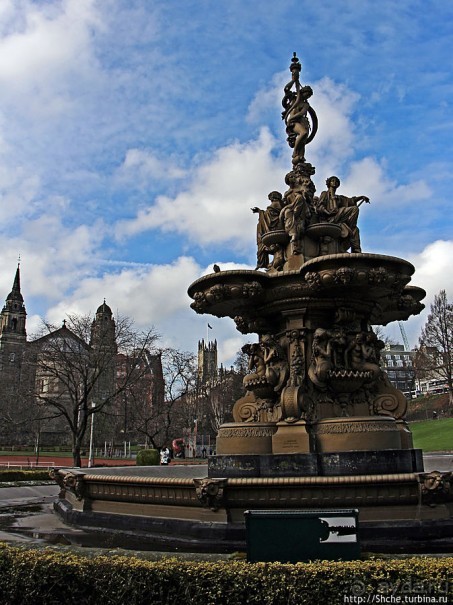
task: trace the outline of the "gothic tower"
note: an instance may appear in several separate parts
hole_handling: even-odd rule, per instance
[[[103,304],[97,309],[96,314],[91,327],[91,339],[90,344],[92,351],[94,362],[101,374],[96,386],[96,392],[93,397],[99,396],[103,398],[113,391],[115,387],[115,367],[117,351],[116,336],[116,328],[111,309],[104,300]]]
[[[26,311],[20,285],[20,265],[18,265],[15,276],[12,290],[8,296],[0,315],[0,353],[4,365],[7,361],[13,364],[20,359],[26,343]]]
[[[204,339],[198,342],[198,381],[199,385],[212,385],[215,381],[217,377],[217,341],[205,343]]]

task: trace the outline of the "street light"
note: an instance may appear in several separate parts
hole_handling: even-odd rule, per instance
[[[94,401],[91,404],[92,409],[91,420],[90,440],[89,449],[88,467],[90,468],[93,466],[94,460],[93,440],[94,432],[94,409],[96,405]]]

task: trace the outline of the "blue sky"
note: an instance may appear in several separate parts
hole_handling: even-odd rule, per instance
[[[442,287],[452,297],[450,270],[453,248],[451,201],[453,174],[453,74],[451,68],[451,42],[453,38],[453,3],[444,1],[304,0],[215,0],[0,0],[0,211],[1,247],[0,298],[10,291],[19,253],[29,333],[38,328],[41,316],[59,324],[69,312],[93,313],[105,297],[115,312],[133,317],[138,328],[154,325],[165,343],[195,352],[198,339],[205,337],[207,320],[214,327],[209,336],[218,338],[221,360],[228,364],[243,341],[231,320],[198,316],[188,307],[187,286],[217,263],[224,268],[255,266],[255,217],[249,208],[265,205],[269,190],[285,190],[284,175],[291,167],[280,103],[292,53],[296,51],[302,63],[301,81],[315,89],[311,102],[320,120],[319,134],[307,149],[307,160],[316,166],[315,183],[319,194],[331,173],[341,177],[343,194],[370,196],[372,204],[362,208],[360,222],[363,251],[404,257],[417,267],[412,283],[427,289],[427,305]],[[405,322],[410,342],[414,346],[426,314]],[[387,331],[397,339],[397,325]]]

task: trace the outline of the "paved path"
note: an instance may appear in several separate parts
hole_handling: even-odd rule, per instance
[[[427,453],[423,456],[425,472],[429,472],[434,470],[443,471],[453,471],[453,454],[449,453]]]
[[[58,484],[52,485],[30,486],[23,486],[17,487],[15,486],[0,488],[0,513],[3,508],[8,507],[21,506],[29,504],[37,504],[51,502],[57,497],[59,490]]]

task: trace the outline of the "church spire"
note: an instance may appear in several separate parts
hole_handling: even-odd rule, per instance
[[[20,263],[18,263],[12,289],[10,293],[7,298],[7,303],[9,300],[23,304],[24,300],[21,293],[20,278]]]
[[[21,292],[20,277],[20,263],[18,263],[11,292],[7,296],[5,304],[0,314],[0,350],[9,347],[14,347],[23,345],[26,340],[26,310],[24,304],[24,300]]]

